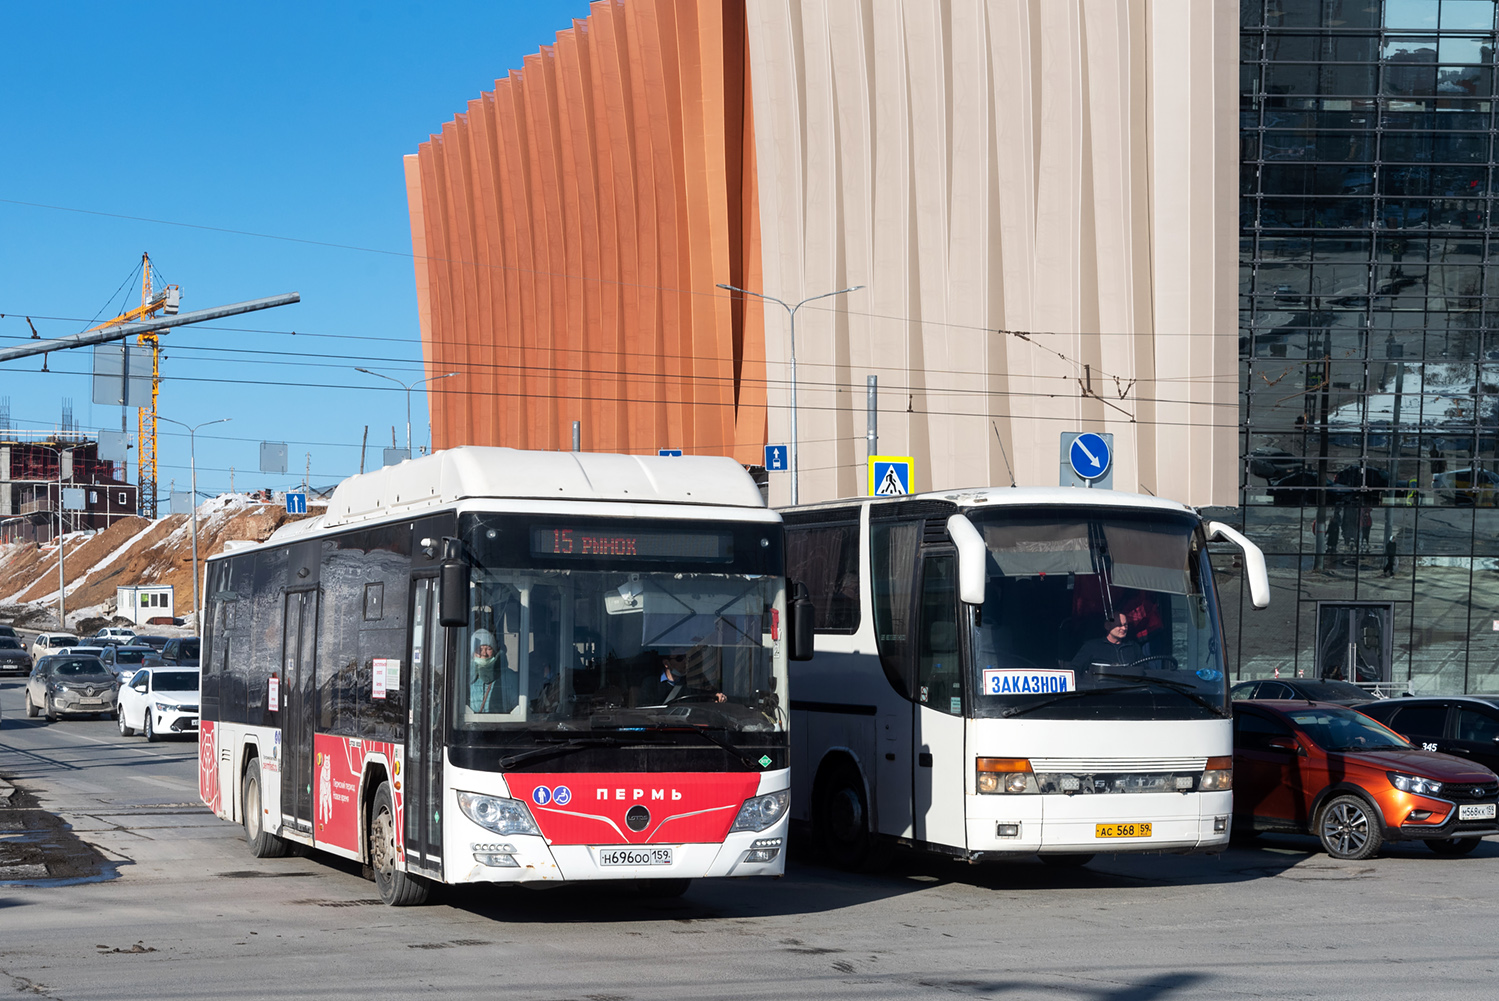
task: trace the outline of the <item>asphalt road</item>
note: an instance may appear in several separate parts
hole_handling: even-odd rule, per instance
[[[0,986],[48,998],[367,998],[441,994],[531,1001],[738,998],[965,998],[1124,1001],[1212,998],[1492,998],[1499,994],[1493,933],[1499,886],[1499,844],[1487,843],[1467,859],[1439,859],[1422,846],[1396,847],[1368,863],[1333,862],[1305,838],[1268,838],[1214,857],[1101,856],[1085,870],[1055,870],[1031,861],[979,867],[909,855],[879,876],[850,876],[795,853],[784,880],[697,882],[681,900],[657,901],[580,886],[551,890],[455,888],[436,906],[387,910],[354,865],[324,856],[259,861],[248,856],[239,829],[216,819],[196,803],[196,745],[120,738],[110,722],[25,720],[19,681],[0,681],[0,773],[22,790],[0,814]]]

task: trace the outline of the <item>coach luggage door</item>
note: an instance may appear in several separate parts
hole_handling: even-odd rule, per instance
[[[442,810],[444,747],[443,724],[443,697],[446,669],[446,630],[438,622],[438,577],[414,578],[412,592],[410,656],[410,715],[406,735],[404,789],[405,846],[407,865],[440,878],[442,874]]]
[[[313,589],[286,593],[283,630],[282,674],[277,686],[279,706],[277,713],[281,727],[280,757],[281,805],[285,825],[310,833],[312,829],[312,755],[315,691],[314,682],[315,641],[318,609],[318,592]]]

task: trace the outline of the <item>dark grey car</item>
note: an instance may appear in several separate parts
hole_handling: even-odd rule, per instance
[[[32,658],[19,639],[0,635],[0,673],[12,673],[23,674],[30,672],[32,665]]]
[[[1493,770],[1499,766],[1499,695],[1475,695],[1467,696],[1409,697],[1386,700],[1375,705],[1357,707],[1361,711],[1394,730],[1421,749],[1463,757]]]
[[[163,661],[169,666],[199,666],[200,640],[196,637],[178,637],[169,640],[161,650],[160,655]]]
[[[1230,689],[1230,698],[1235,701],[1250,700],[1311,700],[1353,707],[1359,707],[1377,700],[1379,696],[1348,682],[1333,680],[1299,679],[1261,679],[1237,684]]]
[[[54,721],[61,716],[83,714],[94,715],[113,714],[116,710],[119,684],[115,677],[96,656],[59,655],[44,658],[34,667],[27,682],[25,700],[27,717],[45,714],[48,721]]]

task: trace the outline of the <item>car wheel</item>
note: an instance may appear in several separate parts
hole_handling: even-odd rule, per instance
[[[143,723],[142,732],[147,742],[156,742],[159,738],[154,729],[152,722],[152,716],[149,708],[143,713]]]
[[[1426,840],[1426,845],[1435,853],[1442,856],[1454,857],[1466,855],[1474,851],[1482,839],[1478,837],[1467,837],[1442,840]]]
[[[265,830],[258,758],[252,758],[247,765],[242,794],[242,813],[247,843],[253,856],[259,858],[283,857],[287,852],[286,842]]]
[[[371,812],[367,837],[367,856],[381,900],[389,906],[414,906],[426,903],[430,890],[430,882],[396,868],[396,833],[393,804],[389,783],[382,782],[377,791]]]
[[[818,799],[814,821],[816,840],[829,860],[835,865],[848,871],[873,872],[882,868],[889,862],[890,850],[871,830],[869,809],[862,782],[852,765],[842,764],[829,776]]]
[[[48,722],[56,722],[59,718],[52,699],[48,697],[45,704],[45,717]]]
[[[39,711],[37,707],[33,702],[28,691],[25,696],[25,710],[27,718],[35,718],[39,715]]]
[[[1363,860],[1373,857],[1380,849],[1383,839],[1380,818],[1361,797],[1349,794],[1335,796],[1324,805],[1320,813],[1317,832],[1324,849],[1334,858],[1349,860]]]
[[[122,710],[117,712],[118,728],[121,735],[127,737],[132,736],[135,730],[127,724],[124,712]]]
[[[1067,853],[1063,854],[1043,854],[1039,856],[1042,862],[1053,867],[1064,868],[1079,868],[1085,866],[1096,856],[1092,853]]]

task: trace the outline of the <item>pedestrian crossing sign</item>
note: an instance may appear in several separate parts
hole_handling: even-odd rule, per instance
[[[913,457],[889,456],[869,456],[868,464],[869,496],[894,496],[905,495],[911,492],[912,473],[914,462]]]

